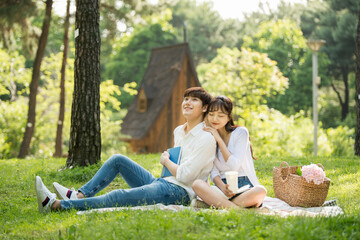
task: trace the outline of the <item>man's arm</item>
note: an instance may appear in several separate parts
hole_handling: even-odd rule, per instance
[[[176,176],[175,174],[177,180],[186,184],[190,183],[199,178],[200,173],[203,171],[204,167],[208,166],[214,161],[216,148],[216,143],[214,138],[210,134],[206,134],[201,136],[198,140],[196,146],[194,146],[194,149],[191,154],[187,156],[187,160],[183,162],[180,166],[177,167]]]
[[[173,162],[169,159],[170,156],[168,152],[166,151],[164,151],[161,156],[160,159],[160,163],[168,169],[172,175],[176,177],[176,176],[178,165]]]

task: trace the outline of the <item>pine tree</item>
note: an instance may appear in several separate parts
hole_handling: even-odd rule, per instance
[[[101,151],[100,107],[100,41],[101,43],[99,27],[100,16],[99,11],[99,0],[76,0],[75,33],[75,57],[74,88],[71,117],[71,124],[69,150],[69,154],[66,165],[68,167],[76,165],[81,166],[85,166],[97,163],[100,159]]]

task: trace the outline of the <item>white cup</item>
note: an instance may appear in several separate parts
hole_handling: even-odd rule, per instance
[[[225,171],[226,180],[230,190],[235,193],[238,189],[238,172],[234,171],[227,171],[226,173]]]

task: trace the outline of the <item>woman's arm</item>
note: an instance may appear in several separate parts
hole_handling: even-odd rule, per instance
[[[231,155],[231,154],[226,145],[224,141],[219,134],[217,130],[211,127],[205,127],[204,130],[210,132],[214,137],[217,143],[224,158],[224,159],[226,163],[228,159]]]
[[[216,176],[213,180],[213,181],[218,188],[229,198],[235,195],[235,193],[234,193],[228,188],[228,184],[225,184],[220,177],[221,176]]]
[[[220,150],[224,158],[225,162],[227,162],[229,158],[231,155],[231,154],[222,138],[220,136],[220,138],[217,142]]]

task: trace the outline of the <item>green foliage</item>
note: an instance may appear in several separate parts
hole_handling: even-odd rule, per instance
[[[322,39],[326,41],[326,43],[321,49],[321,51],[325,52],[330,60],[330,64],[328,66],[328,74],[332,76],[332,80],[339,80],[340,84],[333,84],[334,89],[336,85],[337,92],[339,92],[338,101],[342,109],[341,116],[341,120],[345,119],[349,111],[349,107],[351,104],[348,97],[347,97],[351,89],[348,78],[349,73],[354,72],[355,65],[354,60],[355,40],[357,19],[360,8],[360,2],[355,0],[347,0],[343,1],[333,0],[328,0],[324,1],[314,1],[310,2],[302,17],[301,27],[306,37],[312,39]]]
[[[153,4],[149,1],[145,0],[127,1],[109,0],[104,1],[100,1],[100,22],[101,42],[101,58],[100,62],[102,68],[108,64],[109,58],[112,54],[114,45],[118,42],[120,36],[131,33],[135,27],[139,22],[143,22],[147,16],[155,15],[154,13],[161,11],[162,7],[159,5]]]
[[[244,37],[244,46],[249,47],[259,52],[267,53],[269,58],[276,61],[280,70],[289,80],[289,85],[284,94],[278,94],[267,98],[269,107],[275,108],[288,115],[293,114],[301,110],[307,111],[312,105],[312,64],[311,53],[309,50],[306,54],[306,41],[299,26],[295,22],[288,19],[266,21],[260,24],[258,32],[253,37]],[[323,72],[324,61],[320,57],[320,77]]]
[[[341,107],[339,105],[338,99],[335,92],[331,89],[331,87],[320,88],[319,91],[318,105],[319,109],[319,121],[323,122],[323,127],[326,128],[334,128],[340,125],[341,125],[345,124],[341,121],[341,117],[340,115],[341,111]],[[347,118],[350,120],[351,118],[355,122],[356,117],[355,114],[355,108],[352,114],[351,112]],[[348,120],[346,125],[351,128],[355,128],[355,124],[351,124]]]
[[[118,86],[113,84],[113,80],[108,80],[102,82],[100,86],[100,98],[101,120],[102,148],[102,152],[108,154],[113,154],[120,151],[123,152],[127,152],[127,144],[120,140],[120,135],[122,119],[125,117],[126,110],[120,109],[121,102],[118,99],[121,94],[121,92]]]
[[[0,32],[2,33],[0,39],[0,48],[4,48],[10,51],[23,51],[25,55],[30,56],[34,53],[34,49],[32,49],[37,43],[34,41],[39,29],[35,27],[32,27],[29,23],[31,19],[39,13],[38,9],[38,5],[36,1],[30,0],[22,0],[21,2],[15,1],[9,0],[11,1],[2,2],[0,10]]]
[[[301,110],[308,111],[312,110],[312,80],[312,76],[313,72],[312,65],[312,52],[308,49],[304,55],[303,59],[301,60],[298,68],[294,72],[294,77],[295,81],[292,81],[292,92],[288,92],[292,94],[292,98],[288,100],[293,104],[292,111],[287,111],[293,114]],[[319,87],[319,93],[323,87],[324,89],[323,101],[326,102],[331,101],[331,99],[329,91],[333,92],[329,87],[332,78],[328,75],[328,71],[327,71],[330,61],[326,54],[319,52],[318,55],[318,75],[321,80]],[[317,101],[320,101],[319,97]],[[326,119],[327,121],[332,119]],[[281,100],[281,97],[278,99]]]
[[[41,69],[40,86],[37,96],[37,107],[35,133],[31,145],[31,154],[43,156],[52,156],[55,148],[55,143],[57,120],[58,122],[60,90],[59,86],[60,82],[60,71],[62,59],[62,53],[55,54],[57,55],[52,54],[48,57],[44,57]],[[64,142],[63,146],[64,152],[67,152],[68,142],[70,131],[70,122],[71,116],[70,116],[72,100],[74,72],[74,60],[68,57],[65,75],[65,116],[63,124],[63,136]],[[25,117],[23,121],[27,121]]]
[[[115,85],[114,85],[112,80],[106,80],[101,83],[100,88],[100,92],[101,100],[100,104],[101,112],[107,116],[113,112],[114,111],[119,111],[120,109],[120,105],[121,103],[113,96],[120,96],[121,92],[119,88]],[[111,109],[113,111],[106,111],[107,109]]]
[[[360,6],[359,2],[350,0],[348,1],[343,1],[340,5],[337,0],[329,0],[325,1],[312,1],[302,16],[302,20],[301,27],[306,37],[315,39],[316,38],[326,40],[326,44],[321,49],[326,53],[331,61],[331,65],[329,66],[329,70],[335,78],[337,78],[348,72],[350,66],[353,65],[353,58],[355,43],[357,16]]]
[[[22,139],[23,132],[25,131],[25,127],[26,111],[28,106],[27,99],[21,97],[15,102],[6,102],[0,101],[0,159],[5,158],[10,158],[18,155],[18,153]]]
[[[219,13],[213,9],[213,3],[209,1],[182,0],[180,1],[172,1],[174,2],[171,7],[172,12],[172,18],[171,23],[175,28],[177,33],[176,35],[179,42],[184,41],[184,22],[186,26],[187,40],[190,44],[190,48],[194,59],[195,66],[204,63],[210,62],[217,54],[217,49],[225,46],[229,48],[233,48],[240,45],[239,40],[240,42],[244,33],[243,24],[239,20],[233,19],[222,19]]]
[[[311,239],[357,239],[360,234],[358,226],[360,219],[360,203],[358,178],[360,177],[359,158],[353,157],[307,158],[261,157],[254,162],[259,180],[268,189],[268,196],[274,197],[272,185],[272,168],[279,166],[282,161],[288,162],[290,166],[299,165],[307,165],[311,163],[322,163],[325,169],[326,176],[332,180],[327,199],[337,199],[338,204],[345,212],[344,216],[332,217],[310,217],[290,216],[286,218],[262,215],[251,209],[240,211],[233,210],[223,213],[219,211],[188,211],[174,212],[157,210],[143,211],[134,211],[126,210],[114,212],[79,215],[74,211],[53,212],[45,215],[38,212],[34,187],[34,177],[39,174],[47,187],[52,190],[51,185],[54,180],[66,186],[79,188],[89,180],[99,168],[101,164],[80,168],[61,170],[65,163],[65,159],[20,159],[0,160],[0,180],[2,184],[0,191],[0,239],[143,239],[170,239],[174,238],[195,239]],[[160,177],[161,167],[159,161],[160,153],[149,155],[135,155],[129,156],[150,171],[155,177]],[[122,178],[118,177],[105,189],[99,193],[104,194],[114,189],[129,188]]]
[[[64,28],[64,17],[60,17],[55,14],[52,14],[49,32],[48,39],[45,52],[45,56],[49,56],[52,54],[56,54],[60,52],[63,52]],[[69,36],[69,44],[70,48],[74,46],[74,42],[72,36],[71,24],[70,24],[68,36]],[[63,1],[66,6],[65,2],[67,1]],[[71,50],[69,53],[72,54]]]
[[[25,87],[29,87],[30,77],[31,77],[31,73],[29,69],[25,68],[25,58],[17,52],[11,52],[9,53],[4,50],[0,48],[0,60],[1,58],[0,67],[0,100],[9,100],[14,101],[17,97],[23,93],[22,91]]]
[[[260,2],[258,7],[259,7],[257,11],[254,11],[250,13],[245,13],[244,16],[245,17],[243,30],[244,34],[251,37],[255,35],[258,31],[261,23],[270,21],[275,20],[290,20],[298,25],[300,24],[301,20],[301,16],[305,8],[305,6],[301,3],[290,2],[281,0],[278,4],[276,9],[271,8],[267,3]]]
[[[238,124],[243,125],[249,129],[255,156],[311,156],[313,153],[313,123],[304,110],[293,115],[287,116],[277,110],[266,107],[264,98],[276,93],[284,91],[287,83],[287,79],[283,77],[276,66],[275,62],[269,59],[266,55],[244,49],[241,51],[234,49],[223,48],[218,50],[218,55],[211,63],[198,66],[199,77],[203,87],[214,95],[225,95],[231,98],[235,105],[233,113],[235,119],[239,118]],[[318,154],[324,156],[329,156],[333,154],[338,154],[353,155],[353,151],[348,151],[354,145],[354,137],[351,129],[342,127],[326,130],[322,129],[320,124],[318,135]],[[338,144],[336,136],[341,135],[346,139],[342,144]]]
[[[26,119],[27,100],[22,95],[27,95],[29,85],[31,72],[25,68],[25,58],[16,52],[8,53],[2,49],[0,49],[0,57],[2,60],[0,64],[0,158],[6,158],[17,155],[22,138],[22,133],[25,129],[25,123],[24,119]]]
[[[236,114],[245,119],[249,117],[251,111],[259,111],[266,102],[264,98],[284,91],[289,81],[284,77],[277,67],[275,62],[270,59],[265,55],[248,49],[239,50],[235,48],[231,49],[224,47],[218,50],[218,54],[210,63],[200,65],[198,68],[199,77],[203,87],[214,95],[226,95],[232,99],[236,107]]]
[[[306,43],[300,28],[293,21],[286,19],[281,20],[274,20],[261,23],[258,32],[252,38],[246,37],[244,39],[244,47],[249,47],[260,52],[265,52],[268,54],[269,58],[276,61],[279,68],[286,77],[290,77],[293,70],[296,69],[298,64],[303,56]]]
[[[24,58],[15,54],[9,55],[4,51],[0,49],[0,54],[6,62],[0,64],[1,86],[5,86],[8,88],[1,88],[6,95],[1,96],[5,99],[14,99],[11,101],[0,101],[0,158],[9,158],[17,156],[25,129],[27,108],[28,108],[28,96],[30,77],[30,72],[24,68]],[[37,98],[37,107],[35,133],[31,145],[31,155],[36,156],[52,156],[55,146],[55,137],[59,111],[59,103],[60,91],[59,84],[62,53],[57,53],[44,58],[41,71],[40,82]],[[100,89],[101,97],[100,102],[103,152],[118,150],[126,150],[126,143],[119,141],[121,119],[124,117],[124,110],[120,110],[120,103],[117,98],[121,94],[118,86],[114,85],[112,81],[108,80],[101,83]],[[65,117],[63,125],[63,152],[67,152],[70,130],[70,116],[72,100],[74,72],[73,68],[74,64],[74,60],[69,58],[66,70],[65,85]],[[119,117],[113,118],[113,112],[120,112]],[[14,85],[12,94],[9,90],[10,83]]]
[[[353,150],[354,145],[355,133],[354,129],[350,129],[346,126],[339,126],[335,129],[331,128],[327,129],[326,131],[328,138],[329,138],[332,149],[332,155],[335,156],[353,156],[354,154],[354,148]]]
[[[105,71],[103,78],[108,79],[112,79],[116,85],[123,87],[127,83],[136,82],[138,87],[145,73],[145,72],[152,48],[174,44],[176,40],[171,27],[168,22],[171,12],[168,10],[160,14],[147,18],[145,24],[138,25],[130,35],[125,35],[115,44],[111,58],[105,66]],[[122,91],[122,95],[119,99],[122,103],[124,107],[129,107],[133,97],[127,91]]]
[[[312,119],[306,117],[302,111],[292,116],[288,117],[273,109],[268,109],[258,113],[252,112],[251,117],[242,123],[249,129],[253,149],[255,156],[259,157],[264,156],[313,156],[313,124]],[[323,156],[354,156],[353,148],[354,142],[354,130],[347,127],[340,126],[336,128],[328,128],[327,130],[321,129],[321,122],[318,131],[318,155]]]

